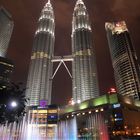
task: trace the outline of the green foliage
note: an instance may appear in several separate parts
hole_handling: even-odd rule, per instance
[[[0,89],[0,124],[10,123],[16,121],[18,122],[25,114],[26,113],[25,109],[27,100],[25,96],[25,89],[21,87],[23,85],[19,84],[18,85],[11,83],[13,84],[8,85],[7,87],[3,88]],[[12,107],[11,104],[12,101],[16,101],[17,102],[17,106],[16,107]]]

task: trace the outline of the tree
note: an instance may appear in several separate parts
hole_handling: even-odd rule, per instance
[[[17,85],[13,83],[7,86],[8,87],[2,88],[0,90],[0,124],[10,123],[16,121],[18,121],[25,115],[26,111],[26,106],[27,100],[25,94],[25,90],[26,89],[22,88],[20,83]]]

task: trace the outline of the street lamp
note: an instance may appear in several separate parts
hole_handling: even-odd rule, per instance
[[[10,106],[14,108],[17,107],[17,102],[16,101],[12,101],[10,105]]]
[[[80,104],[81,102],[81,100],[77,100],[77,103]]]

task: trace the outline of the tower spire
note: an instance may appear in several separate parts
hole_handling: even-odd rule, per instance
[[[45,9],[47,7],[51,7],[52,10],[52,7],[51,0],[48,0],[48,1],[45,6]]]
[[[84,4],[83,0],[77,0],[77,4]]]
[[[48,0],[48,4],[51,4],[51,2],[52,1]]]
[[[80,6],[77,5],[83,5],[85,9],[86,9],[85,5],[83,1],[84,0],[77,0],[75,7],[75,9]]]

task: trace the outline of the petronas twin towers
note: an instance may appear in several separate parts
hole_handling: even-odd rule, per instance
[[[73,98],[75,102],[78,101],[82,101],[93,98],[98,96],[98,91],[97,76],[95,59],[95,55],[93,49],[92,43],[92,39],[91,32],[92,34],[90,23],[88,14],[85,6],[82,0],[78,0],[74,9],[72,25],[72,55],[74,59],[73,64],[72,62],[73,80]]]
[[[88,13],[84,4],[82,0],[77,0],[74,10],[73,16],[72,27],[72,54],[70,59],[72,62],[72,94],[74,102],[83,101],[93,98],[97,97],[99,95],[98,86],[98,82],[96,68],[95,55],[93,50],[92,39],[91,33],[92,34]],[[44,7],[41,13],[38,23],[38,27],[35,34],[30,66],[27,84],[27,95],[30,99],[29,106],[38,106],[41,100],[47,101],[47,104],[51,104],[51,96],[52,82],[53,68],[53,64],[55,56],[54,56],[55,30],[55,21],[53,9],[50,0],[47,3]]]

